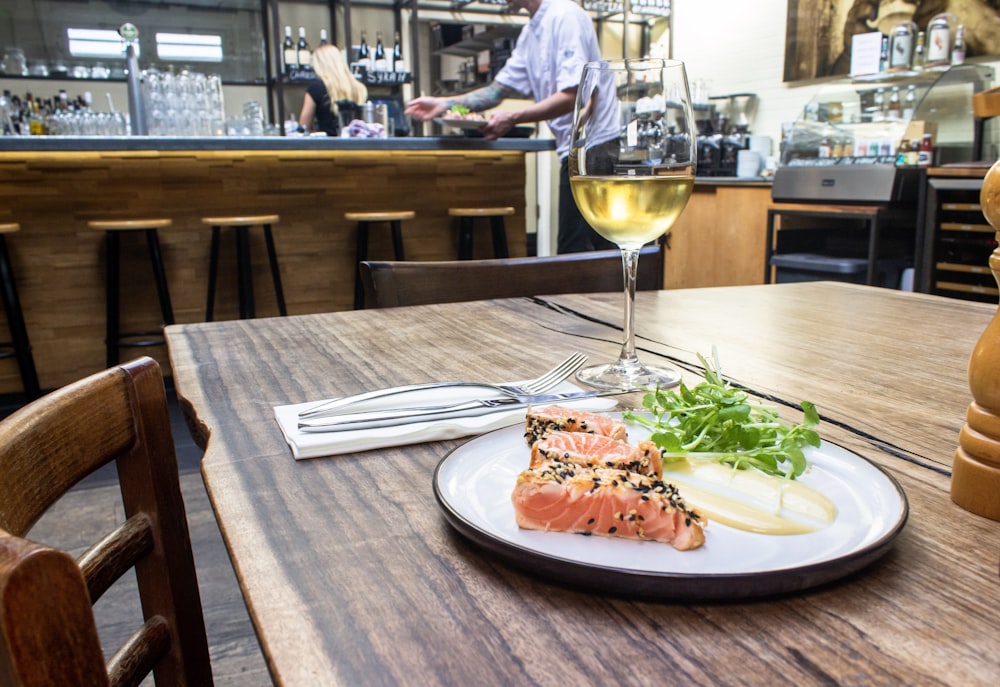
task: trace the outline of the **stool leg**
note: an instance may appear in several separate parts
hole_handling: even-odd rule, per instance
[[[219,236],[220,228],[216,226],[211,227],[210,260],[207,291],[207,299],[205,321],[209,322],[213,321],[214,309],[215,291],[217,274],[219,247]]]
[[[358,222],[358,228],[356,248],[356,255],[354,263],[355,277],[354,304],[354,309],[362,309],[364,306],[364,293],[360,275],[360,262],[367,259],[368,240],[369,230],[369,223],[364,221]]]
[[[458,260],[467,260],[473,258],[473,221],[471,217],[460,217],[460,226],[458,254]]]
[[[280,274],[271,226],[270,224],[263,225],[265,239],[276,298],[280,315],[285,316],[287,314]]]
[[[398,219],[390,222],[395,259],[401,261],[405,260],[403,241],[401,230],[401,223]]]
[[[2,282],[2,296],[10,330],[14,349],[25,393],[28,399],[36,399],[40,394],[39,384],[21,307],[16,289],[16,285],[7,249],[5,238],[0,234],[0,282]]]
[[[163,320],[164,325],[174,324],[174,318],[159,241],[157,229],[147,229],[146,234],[148,247]]]
[[[237,226],[235,231],[237,259],[238,284],[240,319],[248,319],[255,317],[255,313],[253,287],[248,228],[244,226]]]
[[[495,216],[490,218],[492,231],[493,249],[495,258],[508,258],[509,254],[508,245],[505,230],[505,224],[503,216]]]
[[[110,231],[105,233],[106,240],[106,363],[109,368],[119,364],[119,353],[120,333],[119,329],[120,287],[119,277],[120,239],[118,232]]]

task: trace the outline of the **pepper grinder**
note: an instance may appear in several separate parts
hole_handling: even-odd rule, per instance
[[[958,448],[955,453],[951,484],[951,497],[954,502],[968,511],[996,520],[1000,520],[1000,311],[998,311],[976,344],[968,366],[968,380],[973,399],[967,410],[966,423],[960,431]],[[984,216],[1000,237],[1000,159],[989,170],[984,180],[980,200]],[[994,277],[1000,285],[1000,246],[989,257],[989,264]]]

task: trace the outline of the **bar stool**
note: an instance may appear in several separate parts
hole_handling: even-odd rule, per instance
[[[476,218],[489,217],[492,234],[494,258],[509,258],[509,253],[506,235],[504,217],[514,214],[514,207],[464,207],[462,208],[450,208],[448,212],[450,216],[459,218],[460,227],[458,253],[458,259],[462,260],[473,259],[473,242],[474,222]]]
[[[95,220],[87,222],[89,228],[104,232],[106,248],[106,331],[107,368],[118,364],[121,347],[146,347],[166,344],[162,334],[163,326],[175,323],[158,236],[158,229],[172,226],[172,220],[160,218],[122,220]],[[145,233],[163,323],[159,329],[129,332],[120,332],[120,241],[121,233],[140,232]]]
[[[356,221],[358,225],[355,265],[354,309],[361,309],[364,305],[364,292],[359,269],[360,263],[368,259],[369,225],[374,222],[388,222],[390,227],[394,251],[394,259],[398,261],[405,260],[402,234],[400,221],[414,219],[415,211],[387,211],[385,212],[348,212],[343,215],[347,221]]]
[[[6,242],[5,235],[20,231],[20,225],[16,223],[2,223],[0,227],[0,285],[2,285],[2,297],[11,337],[11,343],[0,343],[0,348],[12,350],[0,351],[0,358],[16,357],[24,391],[29,401],[40,396],[39,383],[16,286]]]
[[[205,320],[213,321],[216,282],[217,278],[220,232],[223,227],[234,228],[236,250],[239,310],[241,319],[255,318],[252,270],[249,237],[249,227],[262,226],[267,250],[271,274],[279,312],[283,316],[287,314],[272,232],[271,225],[280,221],[280,216],[276,214],[270,215],[211,217],[202,217],[202,223],[211,226],[210,266]]]

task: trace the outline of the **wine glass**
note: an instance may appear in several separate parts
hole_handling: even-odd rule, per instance
[[[637,265],[641,247],[666,233],[683,210],[692,192],[696,166],[696,132],[685,68],[681,61],[646,58],[590,62],[584,68],[577,94],[569,158],[570,182],[573,196],[584,218],[599,234],[618,245],[622,253],[625,290],[624,342],[617,362],[584,368],[577,373],[578,380],[599,388],[627,391],[677,385],[681,377],[676,370],[643,364],[638,360],[634,340],[634,303]]]

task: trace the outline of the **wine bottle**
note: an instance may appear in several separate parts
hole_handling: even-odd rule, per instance
[[[402,48],[401,43],[400,34],[397,30],[395,33],[395,40],[393,50],[393,71],[398,72],[406,72],[406,65],[402,53]]]
[[[378,31],[375,49],[374,64],[374,69],[377,71],[385,71],[387,66],[384,46],[383,43],[381,31]]]
[[[306,39],[304,27],[299,27],[299,35],[296,53],[298,65],[300,69],[307,72],[312,70],[311,50]]]
[[[291,26],[285,26],[284,30],[285,34],[283,45],[283,54],[284,70],[286,75],[290,75],[298,66],[297,59],[297,55],[292,36],[292,31]]]
[[[329,44],[327,29],[320,29],[320,41],[319,45],[321,46]]]
[[[372,68],[369,49],[366,38],[366,32],[362,31],[358,57],[358,62],[364,69],[369,70]]]

